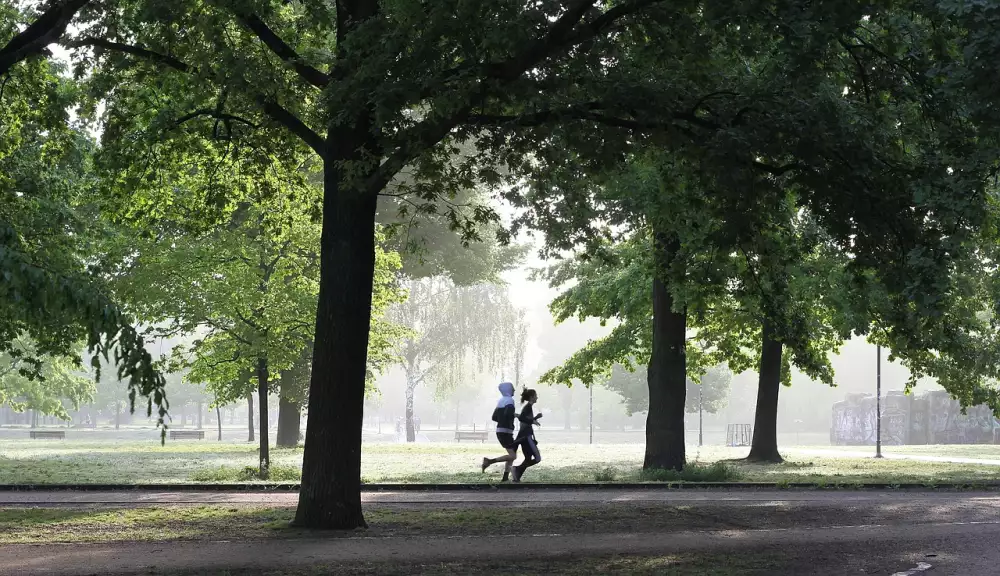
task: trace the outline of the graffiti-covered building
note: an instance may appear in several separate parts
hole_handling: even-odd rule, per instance
[[[942,444],[977,444],[1000,443],[1000,423],[987,406],[970,407],[963,416],[959,403],[943,391],[934,391],[919,396],[907,395],[901,392],[889,392],[882,400],[882,443],[887,445]],[[845,401],[834,403],[833,408],[830,440],[832,445],[874,445],[876,434],[876,397],[865,394],[847,394]]]

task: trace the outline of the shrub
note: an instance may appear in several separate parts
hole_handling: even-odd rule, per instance
[[[238,467],[230,466],[219,466],[221,467],[198,470],[191,477],[194,482],[247,482],[259,481],[258,468],[253,466]],[[301,470],[293,466],[274,465],[270,468],[268,481],[276,482],[299,481],[301,477]]]
[[[721,462],[717,462],[709,465],[694,463],[687,464],[682,471],[678,471],[666,469],[657,469],[641,470],[640,475],[640,480],[650,482],[732,482],[741,480],[743,476],[742,472],[736,468]]]
[[[604,467],[596,471],[594,475],[595,482],[614,482],[617,478],[618,474],[618,470],[613,467]]]

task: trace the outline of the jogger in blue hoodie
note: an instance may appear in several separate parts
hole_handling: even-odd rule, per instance
[[[509,382],[503,382],[498,387],[501,393],[501,397],[498,401],[491,419],[496,423],[496,436],[501,446],[507,451],[507,455],[495,458],[482,458],[482,471],[484,472],[490,465],[501,462],[505,463],[502,482],[508,481],[513,461],[516,459],[517,446],[514,440],[514,422],[515,418],[514,385]]]

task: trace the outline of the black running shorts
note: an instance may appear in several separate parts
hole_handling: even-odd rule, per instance
[[[497,432],[496,435],[499,442],[502,447],[506,449],[511,449],[515,448],[514,438],[512,433],[505,433]]]

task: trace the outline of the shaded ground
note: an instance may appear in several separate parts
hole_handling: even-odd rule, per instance
[[[695,530],[788,530],[850,525],[911,525],[1000,521],[1000,497],[955,497],[927,499],[916,496],[908,500],[792,500],[656,502],[528,501],[435,504],[419,503],[369,504],[365,514],[371,528],[363,533],[368,537],[451,535],[550,534],[566,532],[570,527],[575,534],[611,534],[625,527],[632,533]],[[20,543],[39,544],[55,543],[263,539],[280,540],[315,537],[315,533],[287,528],[295,510],[291,506],[163,504],[137,507],[30,507],[0,508],[0,544]],[[322,535],[331,539],[353,537],[357,533]]]
[[[650,478],[639,475],[644,447],[640,444],[602,445],[544,444],[545,461],[526,475],[525,482],[622,482],[642,480],[679,481],[731,481],[804,482],[827,485],[875,482],[936,484],[948,482],[977,483],[998,480],[1000,469],[993,464],[1000,456],[998,447],[962,446],[886,448],[887,455],[910,450],[920,457],[942,458],[949,451],[957,451],[951,459],[972,458],[975,448],[984,461],[949,462],[886,459],[879,461],[864,456],[857,446],[847,450],[824,448],[823,454],[808,454],[803,451],[820,449],[789,449],[785,453],[789,461],[780,465],[727,464],[716,468],[695,467],[681,476],[672,475]],[[155,440],[140,442],[71,442],[0,439],[0,483],[17,484],[247,482],[257,461],[256,446],[239,443],[175,441],[162,446]],[[366,444],[363,451],[362,476],[367,483],[490,483],[500,480],[499,466],[482,475],[478,467],[481,457],[495,452],[495,445],[467,444]],[[274,481],[298,481],[302,450],[273,449],[271,474]],[[696,461],[705,465],[746,455],[746,449],[705,448],[690,450]]]
[[[0,574],[293,574],[510,574],[515,553],[519,572],[557,574],[711,574],[895,574],[929,561],[937,574],[989,574],[1000,561],[1000,495],[987,493],[729,492],[624,492],[592,491],[523,491],[521,500],[503,500],[504,494],[436,494],[436,500],[419,493],[367,494],[366,514],[371,530],[332,534],[287,529],[292,500],[276,503],[172,504],[149,502],[116,506],[71,504],[57,508],[28,503],[0,507]]]

